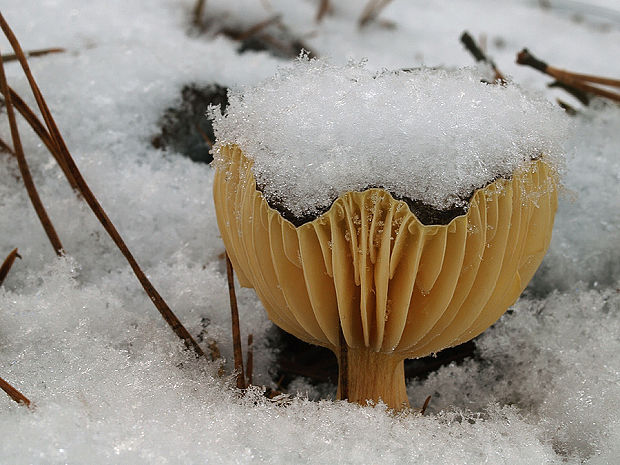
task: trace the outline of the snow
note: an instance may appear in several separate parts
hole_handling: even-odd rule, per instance
[[[564,187],[550,251],[524,297],[477,342],[478,355],[462,364],[442,367],[427,379],[408,382],[411,405],[420,406],[428,394],[434,395],[426,415],[393,416],[381,407],[365,408],[340,402],[293,397],[267,401],[256,388],[242,397],[230,378],[217,378],[218,363],[194,360],[156,312],[118,251],[85,205],[70,190],[57,167],[30,129],[22,125],[22,139],[37,186],[69,256],[56,258],[29,203],[13,158],[0,152],[0,257],[18,246],[23,259],[17,260],[0,290],[0,374],[37,404],[33,411],[18,405],[0,392],[0,463],[406,463],[615,464],[620,459],[620,253],[619,240],[620,158],[620,108],[598,103],[586,109],[557,89],[545,89],[548,78],[513,63],[516,52],[525,46],[555,66],[595,74],[620,77],[620,28],[617,1],[592,2],[552,1],[550,9],[541,9],[538,2],[469,0],[424,4],[393,0],[380,16],[397,24],[392,30],[373,23],[360,32],[355,22],[364,5],[353,1],[334,2],[334,11],[318,26],[313,22],[317,2],[281,0],[232,2],[208,0],[206,15],[228,10],[228,22],[251,26],[275,13],[312,48],[338,66],[365,58],[370,72],[420,66],[468,67],[473,61],[457,41],[463,29],[487,37],[487,48],[497,65],[527,92],[542,91],[551,102],[559,96],[580,110],[568,139]],[[68,48],[66,53],[30,59],[30,64],[78,166],[149,277],[192,334],[201,336],[203,347],[216,340],[231,373],[231,347],[226,282],[211,195],[213,168],[150,146],[161,115],[178,101],[183,85],[254,86],[292,63],[264,52],[236,53],[239,44],[221,35],[199,34],[189,25],[193,1],[152,0],[148,2],[56,0],[24,1],[3,4],[2,12],[27,50],[56,46]],[[242,335],[254,333],[255,384],[276,387],[271,375],[277,356],[268,340],[273,329],[253,291],[238,288]],[[31,102],[26,81],[14,62],[5,67],[12,87]],[[294,385],[312,397],[320,390],[301,377]],[[7,124],[2,122],[0,138],[10,140]],[[2,54],[9,52],[5,41],[0,41]]]
[[[618,142],[618,129],[620,125],[620,113],[615,106],[600,106],[595,104],[593,109],[585,110],[567,145],[571,148],[564,180],[567,191],[561,200],[551,248],[533,285],[534,291],[545,293],[554,289],[567,290],[581,280],[595,287],[614,286],[620,274],[620,257],[617,252],[620,241],[620,162]]]
[[[333,66],[323,60],[299,59],[292,68],[280,70],[275,77],[251,87],[246,87],[230,92],[226,115],[213,110],[214,126],[219,146],[237,144],[254,163],[252,168],[257,182],[268,201],[276,201],[299,218],[325,211],[341,195],[350,191],[362,191],[370,187],[383,187],[396,197],[416,200],[441,210],[467,205],[473,192],[501,176],[509,176],[531,159],[545,154],[550,163],[557,164],[563,150],[562,141],[566,138],[568,118],[560,108],[544,99],[526,95],[514,83],[503,86],[481,82],[482,74],[471,70],[422,69],[405,72],[373,72],[361,65]],[[215,153],[217,163],[227,162]]]
[[[602,439],[609,434],[617,437],[620,426],[615,409],[608,408],[620,402],[618,383],[619,364],[616,355],[620,348],[618,312],[620,304],[620,294],[616,288],[608,288],[603,291],[587,290],[580,286],[565,294],[553,292],[547,298],[539,300],[522,299],[513,308],[514,312],[506,317],[477,342],[479,353],[486,363],[469,362],[463,365],[450,367],[434,374],[427,381],[409,386],[414,398],[426,393],[434,395],[434,408],[445,408],[458,404],[476,411],[484,407],[490,398],[501,405],[516,404],[521,407],[520,413],[528,420],[534,421],[541,429],[540,435],[551,439],[554,449],[569,456],[575,455],[585,459],[608,448],[612,443]]]

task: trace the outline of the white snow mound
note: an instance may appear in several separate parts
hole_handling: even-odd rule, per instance
[[[470,69],[450,70],[425,68],[411,71],[385,71],[378,74],[365,68],[363,63],[336,66],[323,60],[302,59],[256,86],[239,88],[229,92],[230,103],[224,116],[215,111],[211,112],[218,141],[215,156],[216,163],[223,161],[217,152],[223,145],[235,143],[254,161],[254,173],[258,184],[268,200],[276,200],[298,217],[315,214],[326,208],[340,195],[349,191],[362,191],[370,187],[383,187],[395,195],[420,201],[441,210],[464,205],[474,191],[501,176],[509,175],[523,162],[543,153],[558,161],[568,124],[563,112],[542,97],[526,94],[516,84],[496,85],[481,82],[480,70]]]

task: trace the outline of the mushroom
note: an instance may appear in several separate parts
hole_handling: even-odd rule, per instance
[[[254,288],[272,322],[304,341],[333,350],[339,362],[338,398],[360,403],[382,401],[394,410],[408,407],[403,360],[425,356],[470,340],[492,325],[517,299],[540,264],[549,245],[557,200],[557,171],[554,165],[553,140],[562,125],[547,127],[560,112],[545,101],[531,100],[514,87],[487,86],[470,73],[433,70],[375,75],[357,67],[343,69],[310,60],[244,94],[231,94],[227,115],[214,117],[218,139],[214,196],[218,227],[241,285]],[[424,214],[425,200],[407,195],[410,185],[423,195],[439,190],[457,203],[434,212],[452,212],[448,217]],[[289,193],[306,206],[326,199],[325,192],[333,190],[321,176],[339,184],[337,194],[298,222],[284,200]],[[391,113],[378,117],[377,107],[389,108]],[[274,196],[268,177],[281,188]],[[455,179],[463,184],[454,192]],[[396,172],[406,166],[406,174]],[[314,188],[315,196],[305,194]]]
[[[284,330],[307,342],[328,348],[337,355],[339,366],[339,398],[360,403],[383,400],[390,408],[399,409],[408,406],[404,374],[404,359],[421,357],[470,340],[492,325],[519,296],[537,269],[549,245],[557,199],[554,170],[541,158],[534,160],[507,179],[501,178],[474,193],[467,212],[444,225],[423,225],[404,202],[379,188],[341,194],[327,212],[312,221],[296,227],[270,206],[256,186],[250,159],[246,158],[238,146],[228,145],[220,148],[220,156],[230,163],[219,164],[214,183],[214,196],[218,223],[225,245],[242,286],[254,288],[272,321]]]

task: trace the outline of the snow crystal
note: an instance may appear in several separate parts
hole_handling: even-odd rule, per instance
[[[577,124],[569,139],[566,170],[563,180],[566,192],[560,199],[551,246],[541,268],[532,282],[531,290],[538,294],[544,294],[554,289],[568,290],[581,280],[593,287],[613,285],[620,275],[620,145],[618,133],[620,126],[620,107],[613,105],[595,105],[576,116]]]
[[[580,286],[565,294],[554,292],[541,300],[523,299],[503,318],[477,342],[479,361],[470,361],[460,366],[452,365],[430,376],[428,380],[410,385],[409,394],[417,398],[433,394],[432,409],[443,409],[457,404],[479,412],[490,402],[509,403],[519,408],[526,421],[536,423],[540,428],[539,437],[548,440],[559,453],[569,456],[581,456],[582,460],[610,449],[618,451],[616,441],[620,434],[620,425],[615,408],[620,402],[620,360],[617,355],[620,351],[620,289],[618,281],[615,288],[585,291]]]
[[[553,294],[543,300],[522,300],[513,315],[485,335],[479,345],[483,362],[471,361],[462,367],[450,366],[424,381],[410,385],[410,397],[416,406],[432,393],[430,413],[423,417],[411,414],[391,415],[383,405],[366,409],[349,403],[288,398],[269,402],[256,387],[243,397],[232,386],[231,379],[218,379],[216,364],[196,360],[158,319],[144,308],[134,308],[118,286],[130,276],[99,282],[95,285],[79,285],[73,260],[57,259],[44,269],[30,273],[30,278],[40,280],[38,288],[27,292],[0,291],[3,322],[0,339],[4,375],[36,402],[36,410],[30,412],[0,395],[0,437],[5,438],[0,453],[2,463],[159,463],[186,461],[192,463],[412,463],[575,464],[601,453],[608,456],[620,431],[613,407],[620,401],[618,381],[620,340],[620,294],[614,290]],[[225,309],[225,279],[216,269],[182,271],[181,265],[172,272],[185,283],[190,272],[211,291],[207,313],[218,319]],[[252,317],[242,301],[242,322]],[[205,297],[199,294],[186,297],[177,291],[177,299]],[[217,334],[222,349],[231,346]]]
[[[246,87],[229,92],[230,104],[224,116],[212,112],[219,146],[237,143],[254,162],[253,169],[258,185],[268,200],[278,202],[298,217],[315,214],[328,206],[340,195],[348,191],[361,191],[371,186],[385,188],[396,196],[417,200],[441,210],[464,205],[474,191],[501,176],[509,175],[525,161],[543,154],[551,158],[561,154],[568,119],[558,108],[542,98],[526,95],[516,84],[494,85],[481,82],[479,73],[472,70],[423,69],[397,72],[372,72],[359,63],[340,67],[323,61],[300,58],[291,68],[283,69],[273,78],[253,87]]]

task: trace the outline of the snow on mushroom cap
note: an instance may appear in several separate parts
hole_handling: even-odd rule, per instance
[[[480,73],[472,69],[450,70],[436,69],[375,73],[365,68],[363,64],[351,64],[341,67],[324,61],[300,58],[291,68],[282,69],[272,78],[254,87],[247,87],[230,91],[227,113],[211,112],[218,141],[216,148],[233,143],[239,145],[245,155],[254,161],[254,175],[266,198],[278,202],[297,216],[313,215],[325,210],[340,195],[349,191],[361,191],[371,186],[384,188],[396,196],[418,200],[438,209],[462,206],[474,191],[501,176],[510,175],[521,163],[543,154],[558,159],[568,124],[563,112],[541,97],[526,94],[515,84],[503,86],[486,84],[480,80]],[[215,152],[216,163],[222,161]]]

